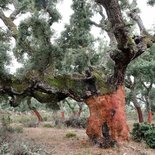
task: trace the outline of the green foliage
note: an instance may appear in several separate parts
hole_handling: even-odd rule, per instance
[[[45,155],[49,154],[44,147],[36,144],[35,143],[28,140],[24,139],[17,135],[13,135],[12,134],[11,139],[7,139],[7,141],[2,141],[4,142],[0,144],[0,154],[5,155],[36,155],[40,154]]]
[[[142,55],[136,60],[131,64],[129,66],[127,74],[130,73],[130,75],[132,75],[136,77],[141,77],[145,79],[145,80],[149,80],[153,75],[154,77],[155,65],[154,59],[155,57],[154,49],[155,51],[155,46],[153,45],[149,51],[144,53],[143,55]]]
[[[120,1],[120,5],[122,9],[127,9],[129,6],[129,1],[127,0],[118,0]]]
[[[16,124],[16,123],[20,123],[21,124],[25,127],[36,127],[36,123],[37,119],[36,116],[28,114],[26,115],[22,113],[21,115],[12,115],[12,119],[11,117],[12,122]]]
[[[4,9],[8,9],[7,5],[11,3],[11,0],[0,0],[0,8]]]
[[[52,125],[47,123],[43,125],[43,127],[48,128],[52,128]]]
[[[32,69],[43,71],[49,64],[52,60],[52,57],[55,51],[54,47],[52,46],[50,42],[50,38],[52,33],[49,26],[45,20],[46,19],[42,19],[36,16],[32,16],[32,17],[27,19],[20,23],[19,28],[19,32],[17,44],[15,51],[17,56],[24,56],[25,52],[26,53],[32,56],[30,57],[29,62],[29,68]],[[24,44],[24,50],[23,47],[23,43],[31,45],[29,46],[25,46]],[[40,62],[40,65],[37,63]]]
[[[151,148],[155,148],[155,128],[154,124],[150,124],[144,123],[140,124],[138,123],[134,123],[134,125],[133,129],[131,133],[132,136],[135,141],[140,142],[143,140],[145,141],[147,145]]]
[[[89,4],[85,3],[87,2],[83,0],[73,0],[72,8],[74,12],[72,16],[71,17],[70,21],[70,25],[66,26],[66,31],[62,33],[62,34],[64,38],[64,46],[69,47],[67,48],[72,48],[77,49],[81,46],[82,47],[87,47],[92,44],[90,43],[92,42],[90,32],[90,26],[89,21],[93,14],[92,13],[90,9],[90,8]]]
[[[22,133],[23,132],[23,128],[19,126],[13,127],[11,125],[12,120],[11,119],[9,115],[4,115],[1,119],[1,125],[0,130],[3,134],[3,132],[10,133]]]
[[[4,115],[1,120],[2,125],[0,130],[3,132],[4,131],[10,133],[11,133],[15,132],[14,128],[10,126],[11,120],[10,116],[8,115],[6,116]]]
[[[8,33],[1,28],[0,29],[0,72],[1,76],[0,79],[2,80],[3,78],[3,81],[6,77],[7,72],[5,67],[7,66],[5,65],[9,65],[10,61],[10,57],[8,53],[8,52],[10,49],[10,45],[9,43],[10,39]]]
[[[64,72],[79,72],[81,73],[85,67],[91,65],[90,62],[94,54],[93,45],[94,40],[90,32],[91,27],[90,23],[90,19],[93,15],[89,4],[84,0],[73,0],[72,8],[74,12],[71,17],[70,20],[70,24],[65,26],[65,30],[61,34],[61,38],[57,41],[61,48],[63,52],[62,53],[62,59],[61,64],[58,65],[59,69]]]
[[[141,103],[142,103],[142,100],[145,104],[146,102],[146,95],[149,99],[150,105],[153,107],[155,99],[154,91],[155,93],[155,91],[152,85],[149,85],[152,83],[153,84],[155,81],[155,63],[154,58],[155,60],[155,54],[154,49],[155,51],[155,46],[153,45],[148,51],[144,53],[139,57],[131,63],[129,65],[127,71],[127,78],[126,76],[127,82],[131,77],[135,80],[134,81],[133,83],[132,81],[130,86],[134,86],[135,94],[136,92],[136,97],[142,99],[138,102]],[[145,86],[144,88],[144,83],[147,87],[151,86],[150,87],[148,90]],[[129,93],[128,97],[132,97],[130,95],[130,91],[127,92]]]
[[[14,128],[15,133],[23,133],[23,127],[19,126],[15,127]]]
[[[77,136],[75,133],[70,132],[66,134],[65,137],[68,138],[73,138]]]
[[[27,73],[28,71],[32,72],[32,70],[39,71],[37,72],[41,73],[47,68],[51,65],[54,70],[53,64],[57,61],[59,61],[60,50],[58,46],[54,44],[51,44],[51,39],[53,35],[52,29],[50,27],[54,22],[58,22],[59,18],[60,20],[60,15],[56,7],[57,2],[56,0],[52,1],[39,0],[35,1],[31,0],[23,0],[25,1],[17,0],[19,1],[17,4],[18,8],[20,8],[20,13],[24,14],[25,13],[30,12],[31,16],[26,19],[25,19],[19,23],[18,30],[18,34],[17,38],[16,45],[13,51],[17,59],[23,64],[23,68],[19,70],[18,71],[18,75],[20,76]],[[25,60],[25,56],[27,57]],[[51,68],[51,72],[53,71]]]
[[[155,0],[148,0],[147,3],[148,5],[153,6],[155,5]]]

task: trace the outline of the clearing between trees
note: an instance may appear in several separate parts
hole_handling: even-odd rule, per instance
[[[134,142],[130,137],[129,142],[125,142],[119,146],[117,146],[113,148],[105,149],[101,149],[97,147],[92,145],[88,140],[88,138],[85,132],[85,130],[81,129],[66,128],[62,129],[54,128],[44,128],[40,127],[38,128],[25,128],[23,133],[22,134],[23,137],[35,142],[35,143],[40,144],[46,147],[47,151],[54,155],[132,155],[153,155],[155,154],[155,150],[149,148],[143,143],[138,143]],[[68,133],[73,133],[76,135],[75,137],[67,138],[66,135]],[[131,126],[131,123],[128,124]]]

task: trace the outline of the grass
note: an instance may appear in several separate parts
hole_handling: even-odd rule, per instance
[[[75,133],[69,132],[67,133],[66,133],[65,137],[68,138],[72,138],[77,136]]]
[[[47,123],[43,125],[43,127],[48,128],[52,128],[52,125],[48,123]]]

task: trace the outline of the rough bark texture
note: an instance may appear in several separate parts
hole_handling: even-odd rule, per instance
[[[120,7],[117,0],[95,0],[104,7],[106,11],[108,18],[109,22],[110,21],[112,29],[113,29],[113,32],[116,38],[117,42],[119,46],[119,48],[123,48],[126,44],[128,40],[128,36],[127,33],[128,35],[127,31],[128,32],[125,26],[125,24],[123,20]]]
[[[116,92],[114,92],[110,94],[99,96],[94,96],[86,100],[86,104],[88,105],[90,112],[90,116],[88,120],[87,133],[87,134],[93,141],[95,137],[96,139],[103,137],[104,138],[102,131],[103,125],[106,122],[109,129],[109,132],[113,140],[118,141],[127,140],[128,138],[128,134],[129,130],[127,124],[126,124],[125,105],[125,94],[123,86],[119,86]]]

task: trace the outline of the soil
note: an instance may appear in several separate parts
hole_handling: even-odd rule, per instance
[[[98,147],[91,144],[88,140],[88,138],[85,132],[86,131],[82,129],[64,128],[51,128],[39,127],[35,128],[25,128],[22,136],[40,145],[45,146],[50,155],[155,155],[155,150],[151,149],[150,149],[143,143],[137,143],[135,142],[130,138],[128,142],[125,142],[116,146],[113,148],[108,149],[104,149],[98,148]],[[76,134],[76,137],[68,138],[66,136],[67,133],[72,133]]]

